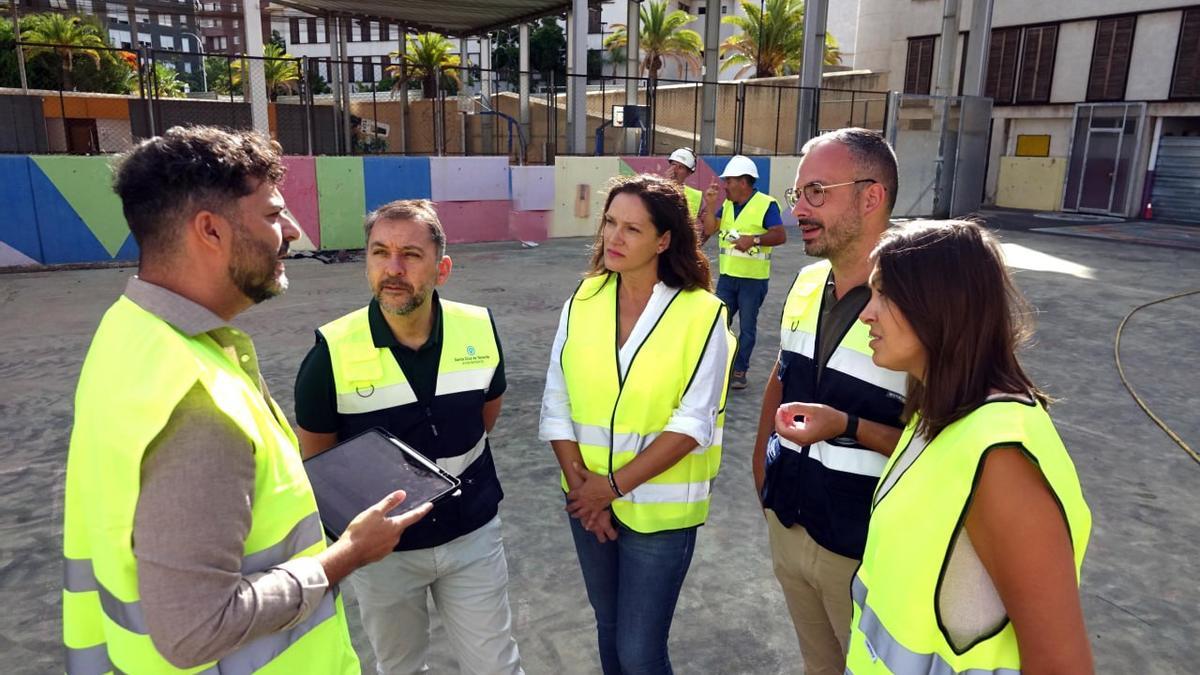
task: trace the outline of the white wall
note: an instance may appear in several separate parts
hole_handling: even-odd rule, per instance
[[[1059,28],[1058,40],[1050,98],[1051,102],[1077,102],[1085,100],[1096,27],[1096,21],[1085,21],[1062,24]]]
[[[1179,35],[1182,12],[1169,12],[1138,17],[1135,29],[1134,43],[1126,94],[1127,100],[1153,100],[1164,99],[1169,96],[1171,80]]]

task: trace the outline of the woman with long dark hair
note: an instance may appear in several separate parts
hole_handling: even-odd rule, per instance
[[[1092,661],[1079,599],[1078,577],[1091,528],[1091,517],[1073,464],[1047,412],[1047,399],[1021,367],[1016,352],[1026,336],[1024,301],[1007,273],[998,242],[974,222],[922,222],[889,231],[873,253],[872,298],[860,317],[870,328],[874,364],[907,373],[906,427],[876,489],[864,557],[852,585],[854,608],[847,672],[909,674],[976,672],[1091,673]],[[776,420],[782,434],[798,423],[783,405]]]
[[[605,675],[672,672],[667,647],[670,624],[694,548],[697,527],[705,521],[709,508],[711,483],[719,467],[726,390],[735,341],[728,329],[725,307],[712,293],[708,262],[700,251],[680,186],[656,176],[642,175],[617,180],[608,194],[588,273],[565,305],[552,350],[542,409],[539,438],[550,442],[560,465],[572,533],[588,596],[597,620],[600,661]]]

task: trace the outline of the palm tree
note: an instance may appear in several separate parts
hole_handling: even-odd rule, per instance
[[[129,78],[129,86],[131,91],[137,91],[144,96],[149,93],[159,98],[181,98],[185,96],[184,84],[179,78],[176,70],[163,63],[155,63],[153,70],[153,82],[151,92],[141,93],[141,82],[136,71],[131,72]]]
[[[292,93],[295,89],[295,85],[300,79],[299,59],[288,54],[274,42],[264,45],[263,70],[269,99],[274,102],[281,92]],[[244,69],[247,63],[245,59],[239,59],[231,63],[231,83],[236,87],[241,85]]]
[[[73,56],[77,53],[90,59],[99,67],[100,63],[100,53],[96,50],[108,47],[99,30],[92,24],[82,21],[80,17],[49,13],[29,17],[26,29],[21,32],[22,41],[43,45],[24,48],[30,56],[42,53],[52,53],[58,55],[63,65],[63,89],[73,90],[71,75],[74,64]]]
[[[685,27],[698,19],[682,10],[667,11],[666,0],[651,0],[640,5],[639,47],[644,56],[640,69],[648,73],[652,89],[666,58],[689,64],[699,72],[703,47],[702,39],[698,33]],[[613,24],[614,33],[604,40],[604,47],[611,52],[628,47],[627,27],[623,24]]]
[[[741,77],[753,70],[756,77],[768,77],[799,72],[803,53],[804,0],[766,0],[765,9],[752,0],[742,0],[741,5],[746,16],[726,16],[721,21],[738,27],[742,32],[728,38],[721,46],[721,55],[725,59],[720,69],[739,67],[736,77]],[[835,38],[827,32],[825,41],[824,62],[827,66],[840,63],[841,55]]]
[[[424,98],[436,98],[439,86],[439,75],[443,74],[455,83],[460,84],[458,69],[461,61],[459,56],[451,53],[452,43],[445,37],[437,33],[428,32],[409,37],[406,52],[401,56],[398,50],[390,53],[392,59],[404,63],[390,66],[385,71],[395,79],[395,89],[405,90],[409,78],[421,78]]]
[[[609,34],[604,41],[604,47],[607,55],[605,58],[606,62],[612,66],[612,78],[617,76],[618,65],[626,63],[627,59],[627,50],[625,45],[615,44],[611,44],[613,36]]]

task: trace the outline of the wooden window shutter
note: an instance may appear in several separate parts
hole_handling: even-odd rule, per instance
[[[1017,103],[1044,103],[1049,102],[1057,34],[1057,25],[1025,28],[1024,40],[1016,98]]]
[[[1171,98],[1200,98],[1200,9],[1188,9],[1183,15],[1172,81]]]
[[[1016,28],[993,31],[990,44],[984,93],[998,104],[1007,104],[1012,102],[1014,94],[1021,30]]]
[[[296,44],[300,43],[300,35],[299,18],[289,18],[290,38],[291,44]]]
[[[932,77],[934,37],[909,39],[905,73],[904,93],[929,95]]]
[[[1097,21],[1095,41],[1091,64],[1087,94],[1087,101],[1112,101],[1124,99],[1126,85],[1131,55],[1136,17],[1128,16]]]

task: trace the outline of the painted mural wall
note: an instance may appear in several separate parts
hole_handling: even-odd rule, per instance
[[[597,228],[607,185],[614,176],[645,172],[661,173],[666,168],[666,157],[561,157],[554,166],[509,166],[507,157],[336,157],[288,156],[283,159],[288,170],[281,190],[304,235],[292,245],[294,250],[332,250],[364,247],[363,216],[372,209],[394,199],[425,198],[435,201],[450,243],[514,240],[539,241],[554,237],[591,236]],[[0,203],[8,208],[0,223],[0,267],[136,260],[138,254],[117,198],[111,191],[111,157],[45,156],[0,156]],[[754,157],[760,175],[759,187],[779,199],[794,178],[797,159],[790,157]],[[729,157],[704,156],[689,183],[703,190],[723,168]]]

